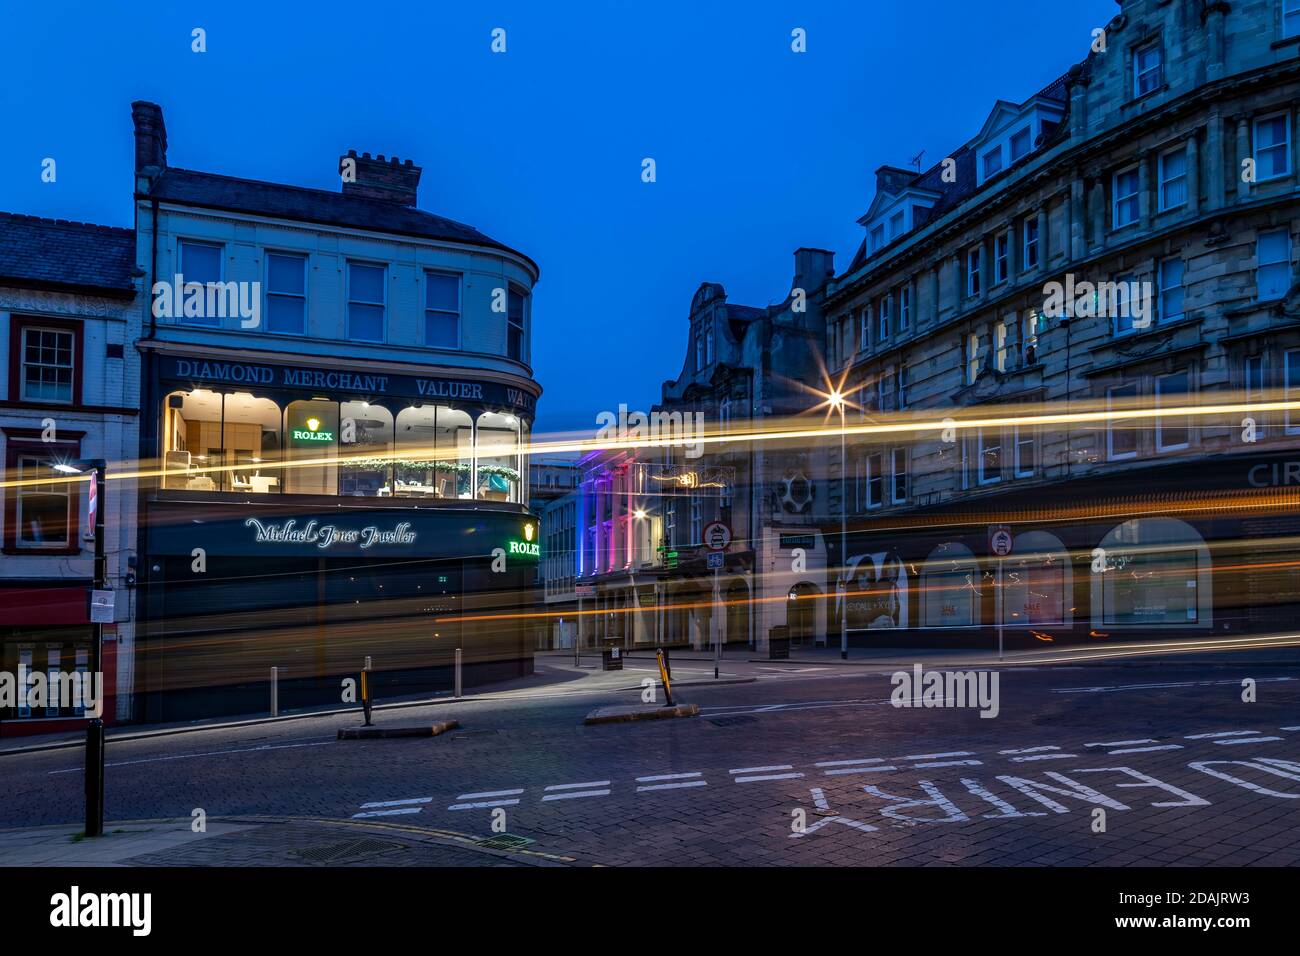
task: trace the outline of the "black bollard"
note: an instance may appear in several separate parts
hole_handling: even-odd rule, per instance
[[[87,724],[85,779],[85,800],[86,816],[85,833],[87,837],[95,837],[103,834],[104,798],[104,728],[103,719],[93,718]]]

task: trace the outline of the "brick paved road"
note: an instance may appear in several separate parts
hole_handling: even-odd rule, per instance
[[[333,732],[353,719],[328,718],[111,744],[106,792],[110,818],[186,817],[197,806],[218,817],[257,814],[390,820],[487,836],[497,810],[511,833],[534,838],[539,849],[602,864],[1269,864],[1300,864],[1300,666],[1192,666],[1175,660],[1158,666],[1059,667],[1002,671],[999,716],[983,720],[975,709],[901,709],[889,705],[889,675],[858,667],[727,663],[726,672],[760,678],[754,683],[681,690],[702,708],[701,718],[583,727],[580,718],[597,705],[635,702],[634,691],[581,693],[582,682],[526,699],[448,705],[384,713],[385,722],[458,717],[464,730],[432,740],[336,742]],[[0,827],[73,822],[81,812],[80,753],[58,751],[1,758]],[[676,666],[678,680],[711,672],[706,663]],[[1241,680],[1256,679],[1258,702],[1243,704]]]

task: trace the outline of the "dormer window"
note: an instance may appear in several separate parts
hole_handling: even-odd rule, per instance
[[[1282,16],[1283,36],[1287,38],[1300,36],[1300,0],[1282,0]]]
[[[990,178],[1002,170],[1003,166],[1002,153],[1001,145],[985,153],[983,157],[983,177],[986,179]]]
[[[870,244],[871,252],[875,252],[884,246],[884,224],[873,227],[870,233]]]
[[[1029,153],[1031,146],[1031,136],[1029,127],[1025,127],[1013,135],[1010,142],[1011,163],[1015,163]]]
[[[891,217],[889,223],[889,229],[891,241],[899,236],[905,231],[904,226],[904,213],[901,211]]]
[[[1162,83],[1162,52],[1159,42],[1155,41],[1137,49],[1134,53],[1134,69],[1135,97],[1141,97],[1155,91]]]

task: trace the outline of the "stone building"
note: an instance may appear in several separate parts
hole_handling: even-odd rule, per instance
[[[851,644],[989,643],[1000,624],[1009,645],[1264,631],[1293,615],[1300,579],[1282,544],[1270,550],[1260,540],[1294,535],[1300,411],[1256,406],[1300,398],[1300,291],[1296,287],[1297,177],[1296,104],[1300,99],[1300,8],[1291,0],[1125,0],[1085,58],[1027,100],[997,102],[976,134],[927,171],[880,167],[861,247],[848,268],[821,289],[827,363],[853,403],[848,424],[915,423],[914,431],[851,435],[846,462],[829,446],[831,514],[848,513],[850,534],[827,536],[850,592],[847,622]],[[1041,419],[1052,412],[1076,416],[1064,421]]]
[[[806,414],[819,400],[798,383],[823,381],[820,348],[824,327],[819,308],[801,290],[819,287],[833,275],[832,253],[814,249],[797,250],[791,292],[779,306],[753,307],[730,303],[721,284],[703,282],[691,300],[683,365],[676,379],[665,382],[642,437],[681,438],[658,446],[607,449],[585,456],[579,505],[576,603],[585,612],[578,618],[582,644],[613,638],[630,647],[657,644],[702,649],[718,643],[764,650],[771,627],[790,624],[795,641],[811,643],[825,635],[825,602],[819,599],[825,578],[825,549],[815,517],[825,497],[818,484],[819,451],[798,443],[778,444],[726,438],[757,423]],[[721,525],[730,534],[706,542],[706,532]],[[665,422],[676,422],[683,431],[664,433]],[[633,440],[637,436],[620,421],[621,434]],[[807,600],[786,600],[791,593]]]

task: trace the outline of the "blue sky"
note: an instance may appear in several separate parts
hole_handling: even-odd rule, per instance
[[[424,167],[419,207],[474,225],[535,258],[543,269],[534,304],[533,366],[544,389],[537,430],[593,429],[600,409],[648,408],[683,365],[690,297],[702,281],[721,282],[733,302],[760,306],[781,300],[790,286],[793,250],[803,244],[833,249],[843,270],[862,236],[856,220],[868,206],[878,165],[903,165],[923,149],[927,166],[976,133],[996,99],[1023,100],[1086,55],[1091,33],[1119,11],[1115,0],[1005,0],[993,6],[964,0],[783,2],[389,3],[320,0],[311,4],[242,3],[1,2],[5,24],[0,46],[7,81],[0,85],[0,210],[130,226],[132,181],[131,100],[150,99],[163,105],[174,166],[337,190],[337,157],[349,148],[412,159]],[[507,30],[507,53],[494,55],[488,46],[495,26]],[[789,34],[798,26],[807,31],[807,53],[792,53]],[[41,160],[57,159],[58,182],[40,182]],[[190,50],[192,28],[207,30],[207,53]],[[640,181],[644,157],[656,159],[657,183]]]

